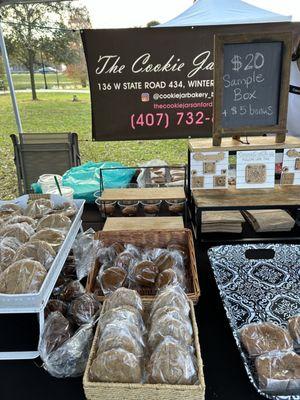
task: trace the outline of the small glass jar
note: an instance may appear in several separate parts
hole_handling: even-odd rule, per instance
[[[144,215],[147,216],[157,216],[159,213],[161,208],[162,200],[144,200],[146,201],[141,201],[141,205],[143,206]]]
[[[131,201],[119,201],[118,204],[121,210],[123,216],[128,216],[128,217],[137,215],[138,211],[139,202]]]

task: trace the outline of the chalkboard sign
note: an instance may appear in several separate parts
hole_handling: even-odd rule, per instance
[[[215,36],[215,72],[214,125],[214,138],[216,142],[220,142],[220,137],[224,136],[251,135],[260,135],[273,132],[278,134],[277,141],[285,141],[286,121],[289,85],[289,75],[291,56],[291,34],[271,34],[259,34]]]

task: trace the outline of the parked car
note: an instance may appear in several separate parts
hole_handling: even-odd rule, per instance
[[[54,67],[49,67],[45,66],[43,70],[43,68],[40,68],[36,71],[39,73],[56,73],[58,72],[57,69],[53,68]]]

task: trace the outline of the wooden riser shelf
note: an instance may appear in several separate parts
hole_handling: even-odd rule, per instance
[[[138,201],[147,200],[185,200],[185,192],[183,187],[164,187],[162,188],[135,188],[113,189],[105,189],[101,196],[101,201],[121,201],[134,200]]]

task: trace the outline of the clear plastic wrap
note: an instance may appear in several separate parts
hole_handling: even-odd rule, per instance
[[[288,328],[290,335],[294,341],[295,345],[296,348],[300,347],[300,315],[295,315],[297,316],[294,316],[288,320]]]
[[[32,236],[35,232],[34,230],[29,224],[25,223],[18,223],[14,224],[8,224],[3,226],[0,230],[0,236],[7,237],[12,237],[16,238],[19,242],[24,243],[29,241]]]
[[[49,270],[54,260],[56,254],[52,247],[44,241],[36,240],[34,241],[25,243],[24,245],[20,247],[15,256],[15,261],[19,261],[25,259],[29,259],[40,262],[47,270]]]
[[[18,215],[22,215],[22,208],[19,206],[13,203],[6,203],[1,205],[0,206],[0,219],[6,220],[7,219],[13,216]]]
[[[125,288],[120,288],[110,295],[106,301],[106,304],[107,310],[116,308],[120,306],[127,306],[125,305],[131,306],[135,308],[139,311],[141,312],[143,311],[143,307],[141,298],[138,293],[134,290],[129,289]]]
[[[154,384],[188,385],[196,384],[198,379],[195,358],[191,348],[187,346],[183,346],[177,341],[171,337],[165,337],[165,339],[160,343],[152,354],[147,368],[148,382]]]
[[[172,285],[176,285],[179,283],[177,273],[172,269],[167,269],[158,274],[158,275],[156,279],[156,286],[158,289],[163,288],[166,286]]]
[[[113,323],[107,324],[101,333],[98,346],[98,353],[99,353],[116,348],[121,348],[136,355],[138,357],[143,357],[145,344],[142,334],[139,328],[135,325],[129,323],[123,320],[122,323]]]
[[[35,228],[37,221],[34,219],[30,217],[22,215],[15,215],[17,216],[10,217],[7,222],[7,223],[12,224],[21,223],[26,223],[31,226],[31,227],[35,229]]]
[[[36,233],[32,236],[31,237],[30,241],[39,240],[41,240],[46,242],[51,245],[53,249],[57,252],[59,248],[63,242],[65,238],[65,234],[61,231],[53,229],[47,228],[45,228]]]
[[[52,213],[57,213],[62,214],[70,218],[72,218],[77,212],[78,211],[76,206],[75,203],[71,202],[63,202],[65,203],[54,206],[51,212]]]
[[[47,272],[45,268],[39,262],[31,260],[24,259],[24,260],[15,262],[10,266],[3,271],[0,275],[0,293],[11,294],[15,294],[36,293],[38,292],[46,276]]]
[[[159,271],[158,268],[154,262],[145,260],[137,263],[132,267],[131,271],[129,276],[132,283],[134,288],[136,286],[134,285],[141,286],[154,287]]]
[[[84,372],[87,362],[92,343],[93,333],[93,324],[87,324],[80,327],[71,338],[65,341],[60,347],[46,355],[43,359],[44,362],[43,367],[53,376],[57,378],[64,378],[81,376]]]
[[[46,215],[51,213],[53,210],[54,206],[51,200],[43,198],[40,198],[29,203],[24,211],[24,215],[28,216],[34,219],[39,219]]]
[[[97,252],[96,256],[100,264],[103,265],[108,264],[113,265],[115,259],[117,255],[116,252],[115,248],[111,246],[107,247],[104,246],[103,243],[100,242],[100,244],[97,250]]]
[[[80,280],[87,276],[88,276],[89,272],[94,265],[96,258],[97,249],[98,245],[98,241],[94,239],[95,231],[91,228],[86,231],[78,235],[72,246],[75,263],[76,272],[78,281]]]
[[[118,254],[114,262],[114,266],[119,268],[123,268],[124,270],[129,271],[132,264],[136,262],[138,259],[128,251],[123,251],[122,253]]]
[[[174,286],[168,286],[160,290],[153,303],[150,315],[151,318],[158,309],[166,306],[178,308],[183,315],[188,316],[190,312],[190,308],[189,304],[188,299],[184,291],[180,285],[176,285]]]
[[[269,393],[286,395],[300,393],[300,356],[292,351],[286,352],[275,352],[262,355],[256,358],[255,365],[258,377],[260,389]]]
[[[62,300],[56,299],[50,299],[47,304],[45,308],[45,318],[47,319],[50,314],[57,311],[59,312],[65,317],[67,316],[68,308],[68,307],[67,303],[63,302]]]
[[[123,268],[113,267],[105,265],[103,265],[100,269],[99,274],[98,272],[97,280],[99,283],[104,295],[110,294],[112,293],[119,288],[120,288],[126,285],[127,277],[127,273]]]
[[[68,217],[62,214],[52,214],[45,216],[39,220],[36,229],[37,232],[43,229],[47,229],[47,228],[59,230],[66,232],[69,230],[72,222],[71,221]]]
[[[69,281],[67,280],[66,284],[61,287],[59,291],[59,299],[66,302],[70,302],[75,299],[85,294],[85,289],[81,283],[77,280],[73,281],[74,280]]]
[[[108,310],[100,316],[99,324],[100,322],[101,329],[104,329],[107,324],[116,323],[122,324],[124,321],[137,326],[143,334],[147,331],[146,330],[141,314],[134,307],[128,306],[120,306],[120,307]]]
[[[242,343],[250,356],[257,356],[266,353],[274,351],[283,351],[292,350],[293,346],[292,340],[287,330],[273,323],[267,322],[261,323],[255,323],[246,325],[240,329],[240,338]]]
[[[69,322],[59,311],[54,311],[56,312],[52,312],[46,320],[42,336],[39,345],[39,349],[40,355],[43,361],[45,361],[50,353],[54,351],[61,346],[64,342],[70,338],[72,334],[71,330],[71,326]]]
[[[0,244],[1,246],[5,246],[10,248],[16,251],[19,249],[22,244],[21,243],[18,239],[11,237],[1,237],[0,240]]]
[[[76,324],[80,326],[86,324],[94,322],[98,315],[101,309],[101,306],[99,302],[93,294],[88,294],[86,293],[74,299],[71,303],[69,309],[69,314]]]
[[[192,327],[191,322],[186,319],[178,318],[174,318],[173,313],[171,312],[156,318],[154,322],[151,322],[151,328],[149,332],[148,343],[151,349],[155,349],[164,339],[165,337],[169,336],[176,340],[180,343],[184,345],[188,346],[192,345],[192,339],[193,331]]]
[[[190,317],[182,313],[181,309],[175,308],[177,307],[167,306],[163,306],[165,307],[158,308],[152,315],[150,322],[150,330],[152,326],[157,325],[157,322],[160,318],[165,316],[169,316],[175,319],[178,319],[183,320],[189,323],[190,324]]]
[[[12,264],[15,257],[15,250],[14,250],[11,248],[2,244],[0,240],[0,274],[7,268]]]
[[[135,356],[134,354],[120,348],[116,348],[98,354],[92,364],[89,372],[91,381],[109,382],[128,383],[142,383],[142,367],[140,358]]]

